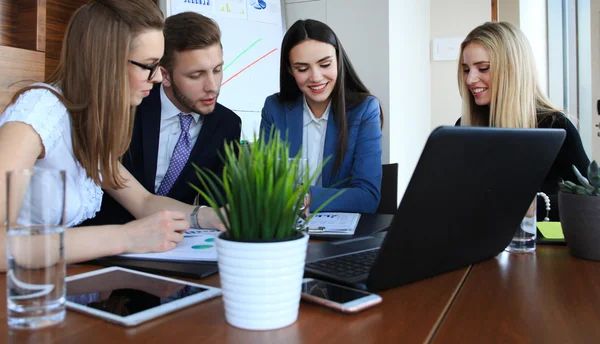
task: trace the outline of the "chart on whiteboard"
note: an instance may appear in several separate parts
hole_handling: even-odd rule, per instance
[[[266,97],[279,91],[279,73],[280,47],[283,34],[283,25],[280,0],[169,0],[170,7],[169,16],[186,11],[193,11],[212,18],[218,23],[222,33],[223,56],[224,60],[222,88],[218,101],[235,112],[261,112]]]

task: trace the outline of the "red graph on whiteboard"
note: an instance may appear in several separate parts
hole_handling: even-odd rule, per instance
[[[248,69],[277,50],[279,49],[277,48],[275,48],[251,63],[229,78],[223,82],[221,86],[225,85],[227,83]]]

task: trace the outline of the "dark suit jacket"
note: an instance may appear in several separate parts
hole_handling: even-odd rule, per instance
[[[187,182],[191,182],[198,186],[200,184],[195,174],[195,170],[191,163],[193,162],[200,167],[210,169],[220,176],[223,168],[223,164],[219,156],[223,151],[224,143],[240,139],[241,131],[241,119],[232,111],[217,102],[214,112],[204,117],[202,128],[185,167],[169,192],[167,196],[192,205],[197,193]],[[156,84],[150,94],[137,108],[134,123],[134,127],[132,139],[129,149],[122,158],[122,163],[135,178],[149,191],[154,194],[160,131],[161,111],[160,84]],[[101,210],[91,219],[86,221],[81,225],[123,224],[135,219],[132,215],[109,195],[105,193],[103,198]]]

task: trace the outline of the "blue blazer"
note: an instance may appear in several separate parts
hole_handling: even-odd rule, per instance
[[[338,131],[335,119],[331,114],[328,121],[324,146],[323,160],[330,156],[330,160],[324,166],[322,172],[322,187],[311,186],[312,198],[311,208],[316,209],[340,189],[345,187],[346,191],[326,206],[323,211],[355,212],[360,213],[374,213],[379,205],[382,174],[382,167],[381,158],[382,154],[381,139],[382,138],[379,101],[374,97],[370,96],[359,105],[346,111],[348,122],[348,149],[337,174],[333,169],[333,165],[336,158],[336,151]],[[285,139],[286,131],[290,144],[290,157],[296,156],[302,147],[303,131],[303,97],[299,97],[295,103],[280,103],[277,93],[268,97],[262,110],[262,116],[260,128],[267,139],[269,137],[272,125],[280,131],[281,137]],[[330,188],[333,184],[337,188]]]

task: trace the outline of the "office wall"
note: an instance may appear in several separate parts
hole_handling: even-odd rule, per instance
[[[0,109],[3,109],[12,96],[17,90],[33,81],[43,81],[55,70],[60,54],[65,29],[72,14],[78,7],[86,3],[86,0],[1,0],[0,5],[0,65],[4,67],[0,73]]]
[[[520,26],[520,0],[498,0],[498,21],[504,21],[509,22],[515,25]]]
[[[547,0],[520,0],[520,27],[528,39],[532,48],[536,64],[539,83],[544,93],[548,94],[548,57],[547,24]]]
[[[580,133],[590,159],[600,161],[600,110],[597,106],[597,102],[600,101],[600,2],[595,0],[581,0],[577,2],[580,8],[578,14],[579,26],[579,40],[589,39],[588,44],[579,43],[580,49],[585,45],[587,51],[583,50],[579,50],[580,66],[579,76],[580,88]],[[585,35],[581,31],[587,31]],[[587,64],[588,69],[585,69]]]
[[[45,4],[39,4],[30,0],[18,2],[5,0],[0,2],[0,67],[0,115],[15,92],[32,81],[42,81],[44,77],[45,37]],[[23,84],[22,80],[31,80]]]
[[[80,7],[84,5],[89,1],[85,0],[47,0],[47,10],[46,14],[48,24],[46,28],[46,47],[45,74],[46,79],[50,77],[58,65],[62,49],[62,43],[67,26],[73,13]]]
[[[509,22],[519,27],[528,38],[534,54],[540,85],[544,92],[548,94],[548,69],[547,14],[547,0],[498,0],[498,20]]]
[[[296,20],[303,19],[308,19],[308,18],[321,21],[322,22],[327,22],[327,0],[314,0],[304,1],[286,0],[285,8],[286,14],[286,23],[288,29]]]
[[[430,13],[430,1],[396,0],[389,0],[389,28],[390,62],[389,66],[390,82],[390,118],[388,123],[390,144],[390,161],[399,163],[399,200],[404,193],[430,131],[431,125],[431,101],[430,46],[429,42],[431,34]]]
[[[431,39],[439,37],[465,37],[475,27],[491,19],[491,1],[485,0],[474,1],[470,0],[431,0]],[[431,61],[431,129],[441,125],[453,125],[460,116],[461,112],[461,99],[458,91],[457,80],[457,60],[447,61]],[[505,0],[499,0],[500,4]]]
[[[390,126],[395,119],[391,118],[390,99],[392,94],[390,88],[390,81],[393,75],[390,70],[390,34],[388,16],[388,0],[370,0],[368,10],[365,9],[365,2],[356,0],[326,0],[326,22],[336,32],[360,78],[374,95],[379,99],[384,112],[383,159],[384,163],[390,161],[392,152],[390,146]]]

